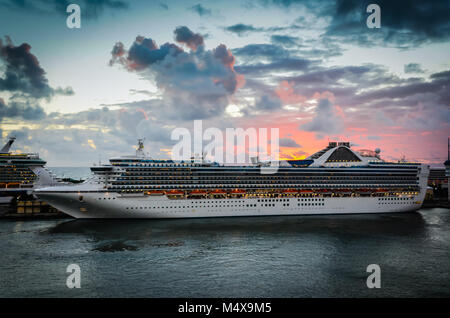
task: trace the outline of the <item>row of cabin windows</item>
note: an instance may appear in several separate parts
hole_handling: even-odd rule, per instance
[[[195,208],[208,208],[237,207],[254,207],[258,206],[256,204],[238,205],[219,205],[214,205],[194,206],[169,206],[155,207],[143,206],[137,207],[139,206],[133,207],[126,207],[127,211],[129,209],[133,210],[134,209],[179,209],[184,208],[182,209],[188,208],[186,209]]]
[[[379,198],[379,200],[384,201],[402,200],[411,200],[414,198],[412,197],[404,197],[394,198],[396,197],[392,198],[393,197],[389,198]]]
[[[218,180],[245,181],[260,181],[265,182],[272,181],[287,180],[287,181],[291,180],[295,181],[296,180],[306,181],[317,180],[323,181],[324,180],[416,180],[418,176],[414,175],[406,177],[396,176],[377,176],[363,177],[353,176],[355,177],[347,176],[343,176],[335,177],[337,176],[317,177],[292,176],[266,177],[243,177],[239,176],[221,177],[187,177],[167,176],[169,177],[153,176],[136,176],[124,177],[122,176],[117,179],[120,181],[125,181],[141,179],[142,180],[167,180],[174,181],[181,180],[203,182]]]
[[[343,174],[322,173],[314,174],[281,173],[273,175],[249,174],[241,174],[243,173],[229,175],[225,174],[218,175],[216,174],[198,174],[174,172],[164,172],[157,171],[148,173],[140,172],[128,172],[120,174],[115,172],[115,175],[120,175],[124,178],[129,178],[138,176],[147,177],[158,177],[165,176],[181,178],[227,179],[232,178],[264,179],[285,178],[328,178],[332,177],[337,178],[365,178],[374,177],[376,178],[393,176],[394,177],[415,177],[418,172],[404,173],[387,173],[382,175],[373,173],[365,174],[357,174],[353,173]],[[108,174],[113,174],[110,172],[104,172]],[[103,173],[98,171],[95,173]]]
[[[296,205],[301,206],[322,206],[326,205],[322,202],[318,202],[320,203],[299,203]]]

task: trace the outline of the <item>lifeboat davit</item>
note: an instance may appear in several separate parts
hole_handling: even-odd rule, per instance
[[[351,189],[336,189],[335,192],[342,193],[350,193],[352,192]]]

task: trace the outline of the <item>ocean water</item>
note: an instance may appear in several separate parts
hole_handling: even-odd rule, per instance
[[[262,217],[164,220],[46,220],[24,221],[0,220],[0,297],[246,297],[450,297],[450,209],[433,208],[412,213],[359,215]],[[368,274],[365,270],[369,264],[378,264],[381,269],[381,289],[370,289],[365,285]],[[81,270],[81,289],[69,289],[66,285],[68,264],[77,264]]]

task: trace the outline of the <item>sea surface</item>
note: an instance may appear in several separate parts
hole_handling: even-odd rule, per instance
[[[385,297],[450,297],[450,213],[449,209],[433,208],[412,213],[326,216],[251,217],[231,218],[163,220],[46,220],[0,221],[0,297]],[[369,289],[366,284],[368,264],[378,264],[381,269],[381,289]],[[67,268],[71,264],[77,264],[81,270],[81,289],[70,289],[66,286]]]
[[[434,208],[421,210],[412,213],[326,216],[291,216],[161,220],[0,220],[0,297],[450,297],[450,209]],[[84,179],[89,175],[89,168],[58,167],[50,169],[60,177]],[[369,289],[366,284],[368,264],[378,264],[381,270],[381,289]],[[81,271],[81,288],[69,289],[66,285],[69,264],[77,264]]]

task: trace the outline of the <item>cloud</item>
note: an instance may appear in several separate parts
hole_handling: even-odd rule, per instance
[[[262,57],[271,59],[278,58],[284,58],[289,57],[290,53],[289,51],[277,45],[269,44],[249,44],[243,47],[234,49],[233,52],[235,54],[246,59],[251,59],[249,60],[254,61],[255,57]]]
[[[190,49],[195,50],[200,46],[204,46],[204,41],[202,35],[193,33],[190,29],[185,26],[181,26],[176,28],[174,32],[175,34],[175,40],[180,43],[187,45]]]
[[[0,97],[0,123],[3,118],[21,118],[27,120],[38,120],[43,119],[46,115],[44,109],[39,105],[31,105],[27,103],[21,103],[16,101],[12,102],[7,105],[4,100]]]
[[[51,100],[56,95],[74,95],[72,87],[60,88],[52,88],[48,83],[45,70],[41,66],[36,56],[31,53],[31,47],[28,43],[24,43],[18,46],[14,45],[10,38],[6,35],[5,44],[0,38],[0,60],[4,65],[4,74],[0,78],[0,92],[6,92],[10,94],[8,102],[1,100],[0,121],[5,118],[19,117],[26,120],[35,120],[45,118],[45,112],[38,102],[41,99]]]
[[[116,43],[112,51],[111,65],[118,63],[124,65],[128,71],[136,71],[149,80],[155,81],[162,94],[165,106],[164,115],[171,118],[184,119],[207,118],[220,115],[228,104],[228,99],[245,82],[243,77],[234,70],[235,58],[229,49],[223,43],[211,50],[205,50],[202,36],[193,32],[186,27],[177,27],[174,33],[177,42],[185,44],[190,49],[188,53],[174,43],[166,43],[159,48],[151,38],[138,37],[127,52],[122,43]]]
[[[261,31],[264,29],[262,28],[256,28],[252,25],[249,25],[240,23],[231,26],[225,27],[225,30],[229,32],[237,34],[239,36],[243,36],[250,32]]]
[[[279,146],[282,147],[295,147],[300,148],[301,146],[294,140],[290,138],[280,138],[279,141]]]
[[[49,14],[54,12],[67,17],[66,9],[68,5],[72,3],[79,4],[84,18],[98,18],[106,9],[113,10],[123,10],[129,7],[127,1],[113,0],[76,0],[72,1],[60,0],[1,0],[0,5],[12,9],[24,10],[42,13],[47,13]]]
[[[238,23],[227,27],[224,27],[224,30],[228,32],[233,33],[241,37],[247,35],[252,32],[276,32],[290,30],[300,29],[299,25],[294,24],[286,26],[281,27],[277,26],[267,27],[254,27],[253,25],[249,24]]]
[[[424,70],[422,69],[420,64],[416,63],[409,63],[404,65],[404,72],[408,74],[411,73],[424,73]]]
[[[312,71],[317,68],[321,61],[317,59],[304,58],[305,52],[297,48],[295,49],[289,49],[281,45],[271,44],[249,44],[239,48],[233,49],[233,53],[239,58],[240,64],[235,66],[237,71],[247,76],[251,76],[255,77],[260,76],[268,77],[277,73],[283,72],[286,77],[289,74],[302,74],[307,71]]]
[[[0,91],[18,92],[34,98],[49,98],[56,94],[63,95],[73,95],[73,90],[69,87],[64,89],[60,88],[54,89],[49,86],[45,71],[41,66],[36,56],[31,53],[31,47],[28,43],[24,43],[19,46],[15,46],[9,37],[6,37],[6,45],[0,38],[0,59],[5,65],[5,71],[3,77],[0,77]]]
[[[197,4],[193,6],[188,8],[189,10],[194,12],[198,14],[200,16],[209,16],[213,13],[212,12],[211,10],[206,8],[200,4]]]
[[[329,134],[337,134],[343,131],[344,126],[342,121],[342,117],[337,111],[328,98],[324,98],[319,100],[318,104],[315,109],[315,117],[309,122],[305,124],[300,125],[299,129],[302,130],[315,132],[320,133]]]
[[[29,44],[25,43],[19,46],[14,46],[9,37],[6,37],[6,45],[4,45],[0,38],[0,58],[6,66],[4,77],[0,79],[0,91],[8,91],[12,92],[17,91],[23,92],[29,94],[38,98],[43,97],[47,97],[52,94],[52,90],[48,84],[48,80],[45,76],[45,72],[40,65],[35,55],[30,53],[31,47]]]
[[[285,35],[272,35],[270,38],[270,40],[273,44],[280,45],[287,47],[295,47],[299,46],[300,40],[298,37],[296,37]]]
[[[380,46],[395,47],[405,49],[413,48],[426,43],[448,42],[450,38],[450,24],[448,18],[450,14],[450,3],[446,0],[424,1],[416,0],[404,2],[400,1],[380,0],[375,2],[370,0],[357,1],[353,0],[319,0],[315,1],[293,0],[260,0],[264,6],[274,5],[289,10],[297,10],[303,12],[307,18],[302,17],[298,20],[311,20],[310,16],[315,17],[315,21],[321,20],[326,21],[322,36],[346,43],[369,47]],[[368,5],[374,3],[381,7],[381,29],[369,29],[365,23],[370,13],[366,12]],[[309,23],[308,28],[312,28]]]
[[[169,8],[167,4],[163,3],[159,3],[158,5],[160,5],[158,6],[166,10],[169,10]]]
[[[258,99],[255,104],[255,107],[260,110],[270,111],[275,110],[281,108],[282,104],[280,99],[276,96],[266,95],[264,95],[259,98]]]
[[[402,48],[412,48],[425,43],[441,42],[450,40],[450,24],[448,18],[450,14],[450,3],[445,0],[430,1],[426,2],[418,1],[409,1],[405,3],[397,1],[380,0],[376,2],[381,8],[381,29],[369,29],[366,25],[366,20],[369,15],[366,11],[367,6],[372,3],[370,0],[360,1],[355,1],[347,0],[345,1],[337,1],[329,14],[332,19],[325,33],[328,36],[336,37],[347,41],[370,47],[379,45],[392,46]],[[330,5],[329,1],[322,1],[322,3]]]

